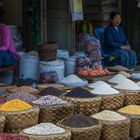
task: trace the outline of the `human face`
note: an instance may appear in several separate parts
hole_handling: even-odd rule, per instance
[[[112,18],[114,19],[111,19],[111,23],[115,26],[119,26],[121,22],[121,16],[119,15],[117,15]]]

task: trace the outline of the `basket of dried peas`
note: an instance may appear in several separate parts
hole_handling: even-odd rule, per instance
[[[130,133],[131,137],[136,137],[134,138],[140,137],[140,106],[136,105],[131,105],[127,106],[123,108],[118,110],[118,112],[122,114],[123,115],[124,115],[130,118],[131,121],[130,126]]]
[[[9,101],[0,106],[0,114],[6,118],[5,131],[9,133],[17,133],[21,131],[23,129],[29,127],[33,125],[36,125],[38,123],[39,113],[39,108],[35,106],[33,106],[21,100],[14,99],[14,100]]]
[[[96,119],[100,121],[102,123],[102,127],[101,140],[128,140],[129,138],[130,123],[130,119],[115,112],[107,110],[105,110],[96,114],[91,115],[91,117]]]
[[[0,116],[0,133],[3,132],[5,126],[5,122],[6,120],[4,116]]]

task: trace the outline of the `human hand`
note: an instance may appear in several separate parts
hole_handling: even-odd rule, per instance
[[[121,47],[123,50],[130,51],[130,46],[128,45],[123,46]]]

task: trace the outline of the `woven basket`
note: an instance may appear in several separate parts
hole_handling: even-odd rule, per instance
[[[69,104],[50,106],[40,106],[40,113],[39,122],[41,123],[50,122],[55,124],[59,121],[63,119],[72,115],[73,115],[74,109],[74,105],[70,103],[67,103]]]
[[[4,129],[5,125],[6,118],[4,116],[0,116],[0,133],[2,133]]]
[[[44,61],[51,61],[56,60],[56,57],[58,45],[57,46],[56,42],[47,42],[49,43],[41,44],[39,46],[39,55],[41,60]]]
[[[102,126],[100,122],[99,124],[89,127],[79,128],[75,128],[63,125],[62,123],[66,118],[62,120],[57,123],[59,126],[70,131],[71,131],[71,140],[100,140]]]
[[[125,90],[121,90],[121,92],[125,94],[124,103],[125,106],[132,105],[132,104],[135,105],[140,105],[140,91],[135,91]]]
[[[74,104],[74,114],[81,114],[89,116],[95,113],[99,112],[99,110],[101,102],[101,97],[89,98],[76,98],[64,96],[62,96],[60,97],[71,102]]]
[[[38,123],[39,113],[39,108],[37,107],[33,107],[32,109],[21,111],[8,112],[6,111],[0,111],[0,114],[4,116],[5,116],[6,120],[5,131],[9,133],[17,133],[24,129],[24,128],[28,128],[28,127],[36,125]]]
[[[129,138],[130,123],[130,119],[128,117],[127,119],[118,121],[101,121],[102,123],[102,127],[101,140],[128,140]]]
[[[121,114],[130,118],[130,136],[132,137],[136,137],[134,138],[140,137],[140,115],[134,115],[118,112]]]
[[[124,94],[120,93],[121,94],[109,95],[100,95],[98,96],[102,97],[101,106],[100,107],[100,111],[106,110],[110,110],[115,111],[123,107],[124,99]]]
[[[23,131],[19,134],[29,137],[30,140],[71,140],[71,132],[67,130],[65,130],[65,132],[60,134],[48,135],[33,135],[25,134]]]

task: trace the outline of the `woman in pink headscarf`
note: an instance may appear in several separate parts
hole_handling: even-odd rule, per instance
[[[0,7],[0,67],[8,66],[16,64],[16,62],[19,57],[17,52],[15,48],[13,40],[8,26],[2,22],[1,18],[3,13],[2,9],[1,8],[3,7]]]

